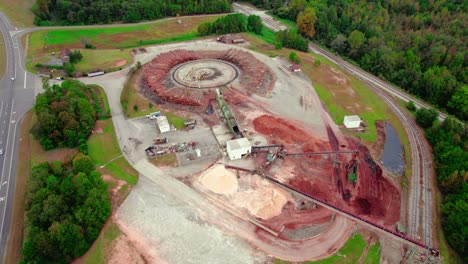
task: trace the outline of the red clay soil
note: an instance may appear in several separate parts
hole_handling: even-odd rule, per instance
[[[206,97],[207,93],[199,89],[190,89],[176,85],[172,80],[170,74],[172,68],[177,65],[186,62],[201,59],[214,59],[227,61],[236,65],[240,70],[239,82],[242,89],[249,93],[255,93],[261,95],[266,95],[270,93],[273,87],[276,78],[271,72],[268,67],[255,58],[254,56],[247,52],[235,49],[221,51],[200,51],[176,50],[160,54],[149,63],[144,66],[143,87],[144,95],[155,101],[154,97],[160,100],[178,105],[195,106],[207,105],[209,99]]]
[[[314,225],[318,225],[330,222],[333,212],[329,210],[324,207],[320,207],[312,209],[302,210],[297,210],[292,204],[288,203],[283,209],[281,214],[266,221],[259,221],[263,224],[273,230],[279,232],[283,226],[289,229],[295,229]]]
[[[333,144],[317,140],[297,125],[280,118],[264,115],[253,120],[255,130],[264,135],[272,142],[285,144],[286,150],[293,148],[287,144],[302,145],[303,152],[312,151],[331,151],[341,145],[346,145],[346,150],[358,150],[357,162],[358,170],[358,181],[356,186],[347,180],[346,164],[352,159],[352,154],[339,154],[334,157],[330,155],[307,157],[285,157],[291,159],[295,165],[294,170],[295,177],[290,180],[288,184],[302,191],[358,216],[388,227],[393,227],[400,217],[400,191],[393,182],[383,176],[381,167],[373,161],[367,148],[351,138],[346,138],[347,142],[339,142],[330,129],[329,136]],[[341,192],[350,191],[350,200],[345,200]],[[335,174],[334,166],[338,166],[338,173]]]
[[[269,136],[279,143],[292,144],[304,143],[309,141],[312,137],[312,136],[283,119],[267,115],[263,115],[253,120],[253,124],[256,131],[262,134]]]

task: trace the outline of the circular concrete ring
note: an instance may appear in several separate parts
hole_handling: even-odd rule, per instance
[[[202,59],[198,60],[195,60],[183,63],[175,66],[172,71],[172,77],[175,82],[185,87],[203,89],[220,87],[229,84],[239,76],[239,72],[236,66],[226,61],[213,59]]]

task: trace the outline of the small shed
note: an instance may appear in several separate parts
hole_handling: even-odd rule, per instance
[[[60,55],[59,55],[63,62],[69,62],[70,58],[71,51],[69,51],[71,50],[67,48],[60,50]]]
[[[226,143],[227,152],[230,159],[231,160],[235,160],[240,159],[245,155],[249,154],[251,151],[251,145],[250,141],[246,138],[238,138],[240,139],[236,139],[228,141]]]
[[[184,119],[184,124],[186,129],[194,129],[197,122],[195,121],[197,120],[191,119],[186,119],[185,121]]]
[[[166,116],[160,116],[156,117],[156,122],[160,132],[161,133],[169,132],[170,130],[170,125],[168,121]]]
[[[361,120],[359,116],[357,115],[352,115],[350,116],[345,116],[344,118],[344,122],[343,122],[346,128],[359,128],[361,123]]]
[[[290,66],[290,70],[293,72],[300,72],[301,70],[300,66],[297,64],[293,64]]]

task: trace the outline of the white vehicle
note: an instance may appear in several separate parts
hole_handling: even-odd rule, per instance
[[[3,149],[0,149],[0,155],[4,154],[3,153]]]
[[[11,77],[11,80],[14,81],[16,79],[13,77]]]
[[[58,76],[60,77],[56,77],[56,80],[64,80],[64,77]]]

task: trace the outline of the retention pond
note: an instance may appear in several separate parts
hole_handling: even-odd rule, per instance
[[[386,138],[382,155],[381,159],[383,163],[385,168],[394,173],[399,175],[403,175],[404,169],[404,157],[403,148],[397,133],[395,129],[387,122],[385,126],[385,130]]]

